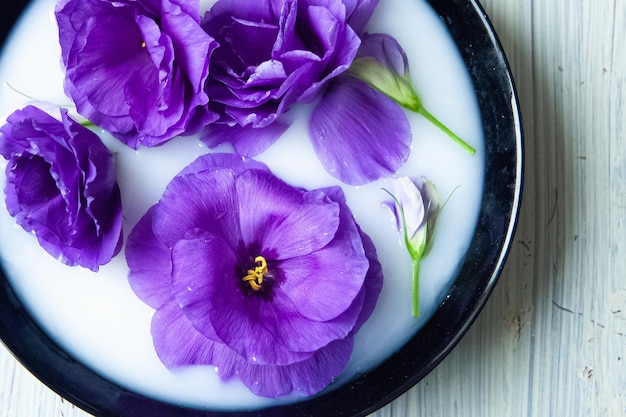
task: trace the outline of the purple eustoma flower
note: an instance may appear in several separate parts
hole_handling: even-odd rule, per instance
[[[357,55],[361,42],[360,35],[379,1],[337,0],[219,0],[205,17],[202,24],[206,31],[220,43],[212,58],[210,75],[207,88],[212,100],[211,107],[221,115],[218,122],[212,125],[204,140],[210,147],[225,142],[231,143],[237,152],[246,156],[255,156],[271,145],[290,125],[282,115],[299,102],[310,103],[320,100],[309,127],[316,152],[328,172],[348,184],[363,184],[395,172],[408,158],[411,135],[409,124],[402,110],[390,99],[359,80],[344,75]]]
[[[61,0],[57,5],[56,10],[63,64],[66,70],[65,90],[75,103],[79,113],[95,124],[109,131],[116,137],[133,148],[140,145],[153,146],[161,144],[176,136],[194,133],[217,117],[207,107],[209,99],[204,89],[211,54],[217,43],[200,28],[199,1],[177,0]]]
[[[115,165],[113,156],[94,133],[69,118],[66,110],[61,110],[60,121],[36,107],[28,106],[9,115],[5,125],[0,128],[0,153],[9,161],[6,168],[7,182],[5,190],[7,210],[26,231],[34,233],[42,247],[54,257],[69,265],[79,265],[96,271],[120,251],[122,240],[122,215],[120,193],[115,177]]]
[[[238,376],[250,390],[260,396],[277,397],[295,390],[307,395],[319,392],[343,370],[351,354],[354,334],[372,312],[382,285],[382,272],[372,241],[361,232],[346,204],[342,190],[337,187],[309,191],[291,186],[274,176],[263,164],[231,154],[209,154],[199,158],[176,177],[167,187],[162,197],[135,226],[128,239],[126,255],[130,270],[129,281],[137,295],[156,310],[152,323],[152,333],[157,354],[167,367],[207,364],[214,365],[223,381]]]

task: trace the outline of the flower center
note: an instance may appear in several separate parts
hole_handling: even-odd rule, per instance
[[[256,265],[254,269],[248,269],[247,274],[243,279],[243,281],[247,282],[254,291],[258,291],[262,288],[262,284],[264,279],[268,272],[267,263],[266,259],[262,256],[257,256],[254,261]]]

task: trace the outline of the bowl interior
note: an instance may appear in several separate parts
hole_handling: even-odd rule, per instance
[[[504,54],[495,34],[480,5],[474,0],[429,0],[431,7],[438,13],[456,42],[475,88],[485,137],[485,185],[477,227],[463,262],[445,300],[421,330],[394,354],[370,372],[358,376],[339,388],[298,403],[247,412],[228,413],[233,416],[307,416],[314,415],[337,416],[354,416],[367,415],[398,397],[430,372],[451,351],[473,322],[489,296],[503,266],[515,228],[520,201],[522,184],[522,137],[520,116],[512,77]],[[70,356],[49,338],[27,313],[6,279],[4,272],[0,270],[0,338],[21,363],[49,387],[76,405],[95,415],[129,415],[153,417],[179,415],[204,417],[225,415],[218,412],[185,409],[138,395],[100,376]],[[8,32],[28,2],[21,0],[0,5],[0,43],[4,42]]]

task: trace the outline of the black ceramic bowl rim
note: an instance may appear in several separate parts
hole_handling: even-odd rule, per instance
[[[434,369],[456,345],[477,317],[497,282],[513,238],[521,201],[523,151],[521,117],[511,72],[496,34],[480,4],[474,0],[427,0],[443,21],[458,46],[474,86],[482,119],[485,139],[485,179],[483,199],[476,230],[465,258],[445,300],[419,332],[394,354],[371,371],[356,377],[339,388],[297,403],[251,411],[231,412],[205,411],[183,408],[141,396],[104,378],[73,358],[47,336],[28,314],[10,286],[3,271],[0,271],[0,339],[18,360],[39,379],[57,393],[82,409],[97,416],[119,416],[156,417],[174,416],[199,417],[233,417],[366,416],[400,396]],[[4,42],[5,36],[29,1],[3,2],[0,15],[0,43]]]

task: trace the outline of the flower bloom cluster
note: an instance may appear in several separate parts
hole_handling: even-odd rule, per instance
[[[265,165],[250,159],[266,150],[290,127],[289,111],[300,103],[311,105],[309,134],[314,150],[327,172],[348,185],[361,185],[396,173],[410,154],[411,131],[403,106],[441,124],[425,110],[409,79],[408,62],[400,45],[391,36],[364,32],[379,0],[220,0],[202,17],[198,0],[59,0],[55,10],[65,76],[63,87],[81,115],[132,148],[159,146],[178,136],[197,134],[210,148],[229,142],[237,154],[206,154],[173,178],[160,200],[137,223],[127,239],[126,252],[131,289],[156,311],[151,322],[154,345],[160,360],[169,368],[202,364],[214,365],[223,381],[236,376],[258,396],[277,397],[295,391],[308,395],[321,391],[343,370],[351,355],[354,335],[373,311],[382,286],[382,270],[372,241],[357,226],[340,187],[311,190],[296,188],[275,177]],[[34,233],[44,249],[67,264],[84,266],[95,271],[121,251],[122,210],[113,157],[94,133],[70,119],[63,109],[59,120],[30,105],[12,114],[0,132],[0,152],[7,160],[7,208],[23,228]],[[426,254],[438,203],[407,179],[399,181],[391,207],[402,226],[417,280],[420,258]]]
[[[295,390],[305,394],[313,394],[323,389],[343,370],[351,354],[354,334],[372,312],[382,285],[382,272],[372,241],[358,228],[339,187],[308,191],[290,186],[273,175],[264,164],[229,154],[208,154],[199,158],[171,181],[160,200],[138,223],[129,236],[126,251],[131,287],[142,300],[157,310],[152,322],[153,343],[162,362],[169,367],[203,364],[213,364],[224,381],[237,375],[257,396],[277,397]]]
[[[70,119],[65,110],[61,111],[60,121],[36,107],[28,106],[10,115],[6,124],[0,128],[0,154],[9,161],[6,168],[7,184],[5,189],[7,210],[26,231],[34,233],[40,244],[47,252],[69,265],[79,265],[96,271],[120,251],[122,240],[122,215],[120,193],[116,180],[113,156],[94,133]]]
[[[289,126],[286,114],[296,103],[312,103],[316,108],[310,120],[310,136],[319,159],[329,173],[347,184],[359,185],[393,174],[406,162],[410,151],[411,131],[403,110],[394,100],[358,78],[358,73],[348,71],[361,49],[365,26],[378,4],[378,0],[220,0],[201,18],[198,0],[118,0],[60,0],[56,10],[64,66],[66,71],[65,90],[74,101],[80,114],[132,147],[160,145],[176,136],[202,132],[202,138],[211,148],[227,141],[241,156],[254,157],[272,145]]]

